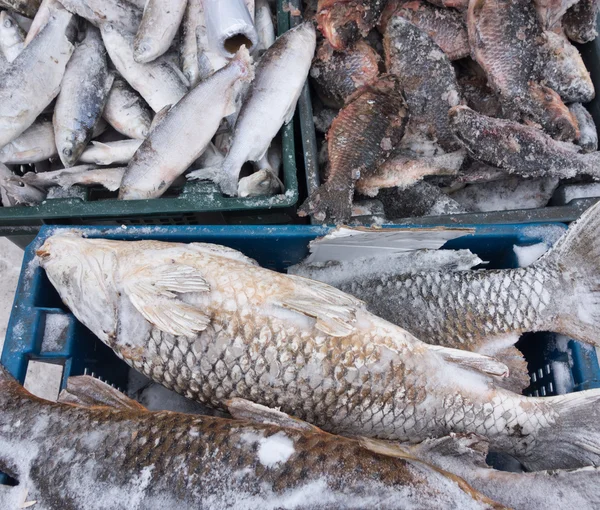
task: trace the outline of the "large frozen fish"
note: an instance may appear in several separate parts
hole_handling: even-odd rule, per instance
[[[40,0],[0,0],[0,7],[2,7],[10,10],[27,17],[33,18],[40,4]]]
[[[24,47],[25,32],[21,28],[12,16],[6,11],[2,11],[0,14],[0,50],[4,55],[8,62],[13,62],[18,55],[20,54]]]
[[[310,72],[311,78],[320,97],[326,105],[335,108],[341,108],[345,103],[357,90],[366,85],[373,84],[379,78],[379,67],[381,59],[374,49],[364,41],[360,41],[353,47],[341,52],[334,51],[325,38],[318,47]]]
[[[430,36],[402,17],[395,16],[389,22],[386,29],[384,40],[386,66],[389,72],[397,76],[405,97],[410,114],[408,130],[411,140],[429,141],[438,145],[445,151],[454,151],[460,148],[450,129],[448,118],[448,110],[460,103],[460,93],[454,69],[448,58]]]
[[[28,45],[47,23],[52,13],[56,10],[64,10],[64,8],[58,0],[42,0],[39,8],[33,19],[30,29],[28,31],[24,42],[25,46]]]
[[[151,61],[164,54],[169,48],[178,30],[186,8],[187,0],[169,0],[169,2],[165,2],[161,0],[148,0],[144,9],[143,17],[135,38],[134,45],[134,58],[139,63],[146,63]]]
[[[206,177],[218,182],[223,193],[236,196],[240,170],[246,161],[258,161],[264,156],[281,127],[291,121],[295,112],[296,104],[308,75],[316,44],[316,34],[312,23],[305,22],[282,35],[263,55],[256,69],[255,78],[237,119],[231,147],[221,168],[207,169]]]
[[[579,467],[600,462],[600,389],[546,398],[525,397],[497,388],[491,375],[507,375],[506,365],[480,354],[423,343],[404,330],[368,312],[361,301],[325,284],[264,269],[238,251],[217,245],[166,243],[154,241],[130,242],[84,238],[72,232],[49,237],[38,251],[39,262],[62,299],[80,321],[136,370],[184,396],[222,408],[228,398],[240,397],[293,414],[331,432],[413,442],[454,432],[476,433],[489,438],[492,449],[513,454],[530,469]],[[561,260],[580,260],[580,253],[599,252],[600,236],[595,235],[580,242],[562,242]],[[600,228],[599,205],[581,221],[594,225],[593,234]]]
[[[172,107],[150,132],[148,137],[134,156],[123,179],[119,197],[126,200],[155,198],[161,196],[168,188],[205,150],[218,128],[222,119],[234,111],[236,98],[241,82],[251,81],[253,77],[252,61],[247,50],[243,47],[234,59],[224,68],[196,86],[176,105]]]
[[[93,165],[80,165],[82,166],[73,167],[66,169],[37,173],[29,172],[22,177],[23,181],[36,187],[43,189],[53,186],[60,186],[64,188],[68,188],[76,184],[86,186],[101,185],[111,191],[118,190],[126,167],[116,168],[97,168]]]
[[[552,136],[561,140],[573,140],[576,135],[577,124],[557,93],[550,88],[541,84],[536,72],[536,67],[540,57],[541,46],[544,41],[542,30],[532,3],[528,0],[473,0],[469,5],[467,23],[472,55],[486,72],[490,84],[502,101],[504,112],[515,120],[523,120],[538,123]]]
[[[15,487],[0,487],[0,501],[5,509],[32,507],[41,510],[76,508],[123,510],[137,508],[151,510],[170,508],[225,508],[235,510],[254,508],[269,510],[284,508],[327,510],[344,507],[394,509],[408,505],[415,509],[458,506],[467,510],[504,509],[476,491],[461,479],[418,460],[401,450],[381,451],[384,445],[330,435],[300,421],[243,401],[232,401],[231,406],[248,418],[235,420],[170,412],[151,412],[103,383],[88,376],[79,377],[74,403],[53,403],[34,397],[0,368],[0,463],[20,484]],[[257,422],[263,415],[275,417],[268,423]]]
[[[140,64],[134,60],[134,35],[120,29],[117,25],[110,23],[101,24],[102,38],[109,56],[117,70],[133,88],[139,92],[153,110],[157,112],[167,106],[176,104],[187,92],[187,88],[180,70],[167,61],[164,56],[146,64]]]
[[[92,141],[89,146],[85,148],[79,159],[80,163],[91,163],[106,166],[114,164],[126,165],[130,162],[136,152],[140,147],[143,141],[139,139],[131,139],[112,142],[104,142]]]
[[[30,206],[40,204],[46,197],[46,192],[27,183],[19,177],[14,175],[8,167],[0,162],[0,198],[3,207],[11,207],[21,205],[26,205]]]
[[[101,118],[115,75],[109,72],[105,50],[98,28],[88,24],[86,31],[85,39],[77,46],[67,66],[55,107],[53,121],[56,143],[58,154],[65,167],[71,167],[76,163],[90,141],[96,124]]]
[[[444,438],[425,441],[416,445],[401,446],[409,454],[462,477],[475,488],[487,496],[515,510],[546,510],[553,507],[575,510],[592,510],[600,508],[600,494],[596,488],[600,477],[600,468],[596,466],[570,470],[557,470],[526,473],[516,473],[492,469],[486,463],[488,443],[480,437],[466,435],[452,435]]]
[[[349,221],[356,180],[361,178],[370,177],[389,157],[404,134],[404,128],[408,119],[408,112],[401,89],[395,76],[385,75],[373,85],[365,87],[349,104],[342,109],[332,124],[327,136],[330,169],[327,181],[311,194],[300,210],[301,215],[311,214],[323,221],[330,218],[339,223]]]
[[[527,126],[511,121],[484,116],[463,105],[451,110],[449,114],[453,131],[472,157],[477,160],[506,171],[527,177],[555,176],[562,178],[570,178],[581,174],[600,179],[600,153],[578,154],[579,146],[555,140],[535,127]]]
[[[456,10],[438,7],[424,0],[388,0],[387,4],[382,15],[379,29],[384,34],[389,20],[394,16],[400,16],[408,20],[430,36],[434,41],[448,56],[449,60],[455,60],[470,56],[470,51],[467,30],[464,15]]]
[[[598,34],[596,24],[598,13],[600,7],[597,0],[580,0],[565,13],[562,21],[562,25],[567,36],[572,40],[581,44],[591,41],[596,38]]]
[[[152,120],[152,113],[148,106],[135,90],[133,90],[125,81],[117,77],[114,81],[103,112],[103,116],[113,128],[122,134],[130,138],[139,139],[144,139],[148,136]]]
[[[67,63],[70,58],[74,48],[70,38],[75,35],[71,29],[72,14],[62,10],[54,13],[45,27],[34,41],[25,48],[14,61],[0,76],[0,147],[5,146],[29,127],[58,94]]]
[[[46,160],[56,156],[57,152],[53,127],[52,122],[46,121],[36,122],[11,142],[0,149],[0,162],[8,164],[27,164],[34,163]]]
[[[64,7],[71,12],[87,20],[96,26],[99,27],[107,23],[118,27],[132,34],[136,33],[142,18],[142,10],[134,3],[127,0],[59,0]]]
[[[360,37],[364,37],[375,27],[378,22],[387,0],[318,0],[316,19],[320,30],[335,50],[342,50],[356,42]]]
[[[187,5],[182,21],[182,35],[180,47],[180,61],[183,72],[192,87],[196,85],[200,79],[198,59],[198,45],[195,31],[203,18],[203,0],[188,0]]]

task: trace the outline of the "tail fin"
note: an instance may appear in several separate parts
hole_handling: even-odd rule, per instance
[[[568,231],[558,242],[555,247],[540,259],[536,264],[540,265],[549,262],[557,263],[563,273],[570,280],[572,287],[563,287],[563,292],[571,294],[571,300],[563,299],[552,325],[552,330],[591,344],[600,345],[600,202],[586,210],[579,220],[571,225]]]
[[[519,459],[528,470],[535,471],[553,469],[572,469],[587,466],[600,466],[600,390],[594,389],[552,397],[538,399],[545,404],[549,404],[555,413],[554,423],[549,419],[550,425],[540,431],[536,438],[535,446],[527,456]]]

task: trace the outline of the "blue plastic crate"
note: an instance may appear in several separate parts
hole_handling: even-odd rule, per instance
[[[35,240],[25,251],[24,260],[1,360],[2,364],[20,381],[24,381],[29,360],[39,360],[63,365],[63,387],[69,375],[82,375],[86,369],[126,389],[128,367],[68,311],[42,270],[35,265],[35,252],[49,236],[58,231],[73,228],[45,226]],[[113,227],[76,227],[88,236],[127,240],[152,239],[179,242],[207,242],[221,244],[237,249],[258,261],[262,266],[279,271],[302,260],[308,254],[308,242],[329,232],[329,227],[293,225],[288,226],[182,226],[117,228]],[[556,334],[532,334],[523,344],[532,377],[532,385],[527,391],[532,394],[544,387],[544,394],[555,394],[556,386],[551,373],[546,373],[555,361],[569,362],[573,381],[571,391],[600,386],[600,369],[595,351],[574,341],[568,341],[568,353],[560,353],[556,348]],[[567,227],[561,223],[543,227],[531,224],[513,225],[475,226],[475,233],[448,242],[444,247],[455,249],[467,248],[489,262],[488,268],[504,268],[517,266],[512,245],[531,245],[547,240],[547,228],[553,228],[562,231]],[[62,315],[65,328],[53,349],[44,349],[43,343],[46,320],[53,315]],[[540,369],[544,377],[538,377]]]

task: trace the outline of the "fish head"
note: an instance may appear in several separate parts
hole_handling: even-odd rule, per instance
[[[114,247],[115,241],[84,238],[80,232],[70,231],[50,236],[36,252],[40,266],[44,268],[49,279],[58,292],[62,300],[79,320],[106,344],[112,347],[117,335],[117,314],[118,292],[113,278],[117,267],[117,258]]]
[[[85,148],[87,140],[85,130],[80,130],[76,131],[68,129],[61,130],[64,135],[60,141],[57,137],[56,142],[59,156],[64,166],[68,168],[74,166],[77,162],[82,153]]]
[[[245,197],[268,196],[282,192],[284,188],[283,184],[277,175],[266,169],[261,169],[253,174],[241,179],[238,184],[238,197]]]
[[[46,198],[46,193],[38,188],[27,183],[20,177],[14,175],[9,177],[0,177],[0,196],[4,207],[10,207],[18,205],[26,205],[31,206],[40,204]]]
[[[156,57],[157,51],[156,45],[152,38],[146,37],[141,38],[136,38],[134,45],[134,58],[136,62],[144,63],[149,62]]]
[[[362,11],[356,8],[353,2],[324,0],[320,1],[316,18],[318,23],[318,27],[334,49],[339,50],[343,50],[358,40],[361,36],[361,17]]]
[[[548,87],[533,83],[528,87],[535,102],[541,106],[542,110],[542,115],[541,119],[544,129],[554,138],[561,141],[571,141],[579,136],[577,121],[562,100],[559,94]]]
[[[22,30],[19,26],[14,18],[6,11],[2,11],[0,14],[0,40],[6,45],[11,46],[20,42],[22,42],[22,38],[20,36]]]

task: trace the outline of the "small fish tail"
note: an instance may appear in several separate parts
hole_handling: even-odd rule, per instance
[[[552,330],[572,337],[578,340],[600,346],[600,338],[598,334],[600,330],[600,203],[597,203],[586,211],[580,218],[559,241],[551,251],[541,258],[538,264],[542,264],[549,261],[558,263],[561,269],[572,281],[572,294],[568,300],[563,300],[566,305],[561,307],[551,326]]]
[[[527,457],[520,460],[527,469],[533,471],[549,469],[573,469],[588,466],[600,466],[600,390],[594,389],[554,397],[540,398],[545,404],[549,404],[555,413],[555,417],[550,422],[550,426],[542,430],[536,438],[535,446]]]

